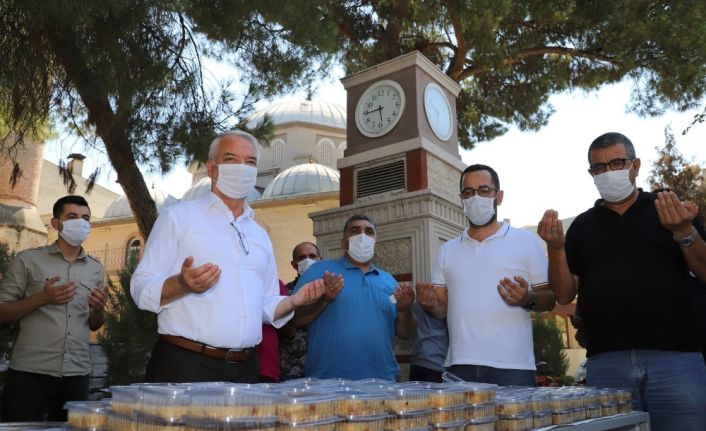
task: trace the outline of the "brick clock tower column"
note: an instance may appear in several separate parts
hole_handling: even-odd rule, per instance
[[[340,193],[340,207],[309,214],[314,223],[314,233],[323,256],[333,259],[343,254],[340,243],[342,228],[347,218],[354,214],[367,214],[378,224],[375,264],[393,274],[400,281],[427,281],[431,279],[431,267],[441,244],[459,234],[466,225],[459,196],[459,179],[464,166],[459,156],[455,102],[461,88],[420,53],[413,52],[343,78],[342,82],[347,92],[347,150],[337,164],[341,174]],[[398,340],[395,352],[403,365],[411,348],[409,341]],[[403,367],[401,378],[407,377]]]

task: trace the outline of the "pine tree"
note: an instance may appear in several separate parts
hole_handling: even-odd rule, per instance
[[[141,310],[135,304],[130,293],[130,279],[137,265],[137,260],[133,255],[127,265],[119,272],[119,284],[108,281],[110,293],[109,307],[103,332],[99,336],[99,342],[103,349],[108,360],[108,385],[123,385],[144,381],[145,368],[156,340],[157,332],[156,314]]]
[[[569,363],[564,350],[564,345],[561,333],[552,314],[535,314],[533,321],[533,334],[535,361],[538,363],[542,362],[546,363],[546,367],[540,367],[537,371],[537,375],[549,375],[553,377],[557,377],[563,381],[568,369]]]
[[[687,160],[677,148],[677,142],[671,130],[668,126],[665,130],[665,145],[661,148],[657,146],[658,156],[651,170],[648,180],[653,190],[667,188],[673,190],[681,200],[694,202],[699,208],[698,218],[702,224],[706,223],[706,186],[703,168],[692,160]]]

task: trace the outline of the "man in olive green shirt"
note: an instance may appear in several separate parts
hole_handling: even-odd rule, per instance
[[[59,232],[58,240],[50,245],[20,252],[11,264],[0,285],[0,322],[19,321],[20,327],[17,339],[13,347],[2,399],[2,421],[66,421],[66,413],[62,406],[66,401],[86,399],[88,394],[88,376],[91,370],[89,351],[89,330],[98,330],[104,323],[103,309],[108,296],[104,288],[104,272],[102,264],[85,253],[81,245],[90,232],[90,209],[82,196],[65,196],[54,204],[51,226]]]

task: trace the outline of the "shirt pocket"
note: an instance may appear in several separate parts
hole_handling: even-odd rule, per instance
[[[88,313],[89,309],[89,304],[88,299],[92,290],[94,287],[87,283],[82,281],[80,281],[77,286],[74,297],[71,304],[78,312],[83,313]]]
[[[32,279],[28,284],[24,297],[29,297],[40,292],[44,289],[47,279]]]

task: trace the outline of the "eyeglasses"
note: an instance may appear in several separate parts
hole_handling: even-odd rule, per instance
[[[463,189],[460,194],[463,199],[467,199],[472,197],[477,194],[482,197],[495,197],[497,194],[497,189],[486,185],[484,185],[476,189],[469,187]]]
[[[245,237],[244,233],[241,232],[235,224],[235,222],[231,222],[230,224],[234,229],[236,231],[241,249],[245,254],[245,255],[249,255],[249,248],[246,237]]]
[[[605,163],[597,162],[590,164],[589,171],[591,174],[596,175],[601,174],[607,171],[609,166],[611,171],[616,171],[621,170],[627,167],[628,168],[632,165],[633,159],[623,158],[617,158]]]

